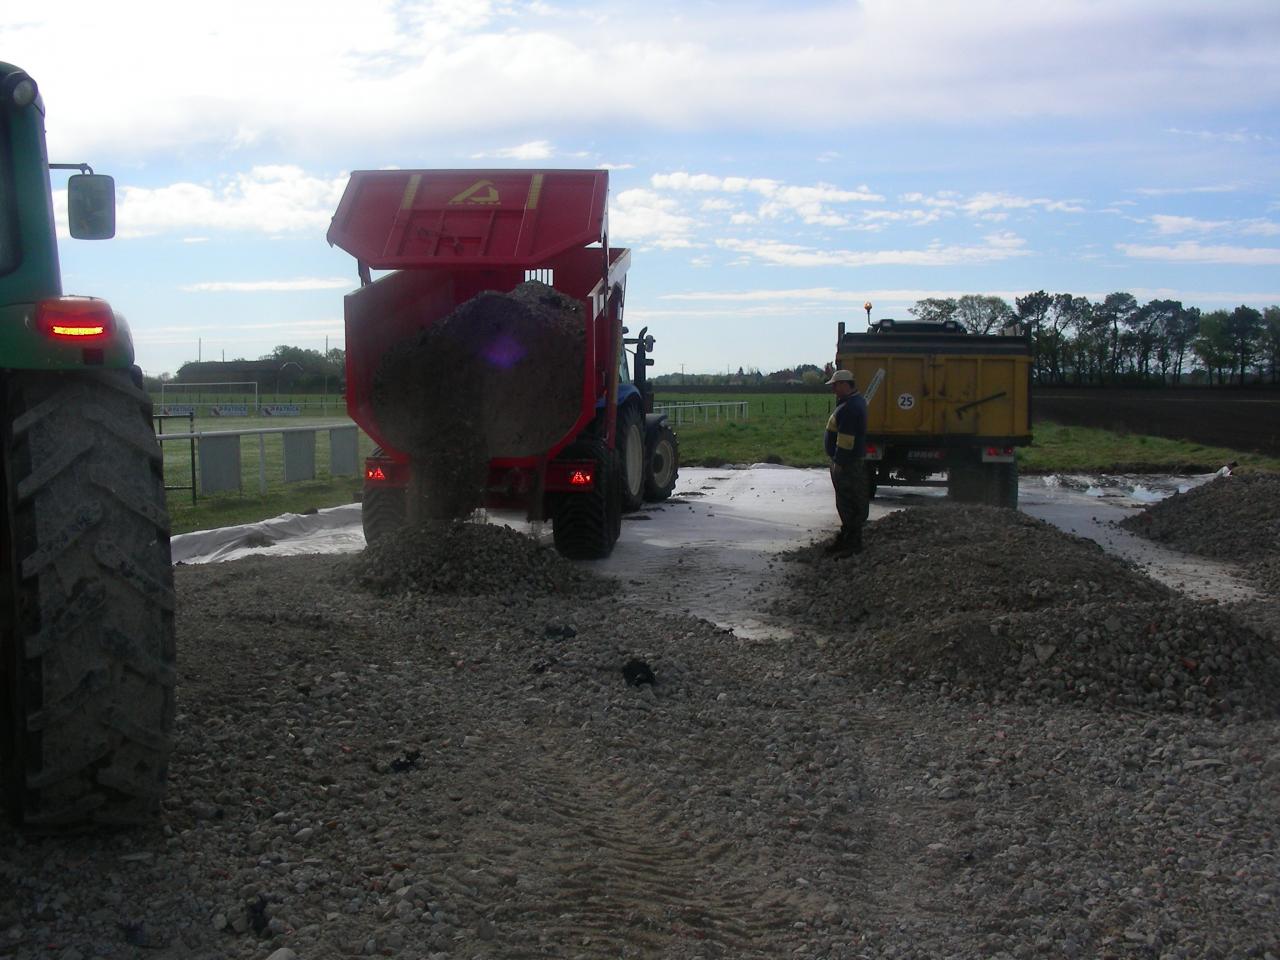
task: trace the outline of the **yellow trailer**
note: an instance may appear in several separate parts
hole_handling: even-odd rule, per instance
[[[835,366],[852,371],[868,406],[868,472],[873,493],[878,485],[947,485],[948,495],[957,500],[1012,507],[1017,506],[1017,468],[1015,447],[1031,443],[1031,348],[1025,336],[971,335],[957,322],[935,323],[881,320],[864,333],[847,333],[840,323]],[[931,479],[945,472],[946,480]]]

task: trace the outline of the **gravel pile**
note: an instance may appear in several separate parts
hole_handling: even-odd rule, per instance
[[[1018,512],[947,504],[896,512],[868,526],[865,553],[845,560],[828,559],[817,544],[791,554],[805,569],[792,575],[776,611],[826,629],[863,674],[883,680],[926,680],[947,692],[1001,701],[1080,701],[1124,707],[1203,714],[1274,715],[1280,708],[1280,654],[1274,642],[1217,607],[1186,600],[1145,577],[1124,562],[1104,554],[1096,543],[1072,537]]]
[[[557,594],[496,589],[484,596],[409,588],[378,595],[357,581],[350,557],[261,558],[177,569],[180,715],[164,819],[153,828],[100,836],[22,837],[0,825],[0,957],[303,960],[373,956],[459,960],[526,958],[1022,958],[1223,958],[1280,956],[1280,720],[1223,723],[1192,712],[1108,709],[1052,698],[987,700],[868,673],[849,642],[792,642],[746,640],[691,618],[664,615],[586,589]],[[1047,540],[1009,526],[1008,543],[1041,544],[1045,557],[1023,557],[1039,586],[1006,586],[1013,617],[1073,609],[1077,580],[1049,576],[1055,568],[1080,571],[1079,607],[1123,604],[1111,579],[1090,581],[1074,540]],[[815,561],[805,571],[856,587],[882,542],[873,525],[861,568]],[[897,519],[901,557],[929,554],[928,531]],[[999,524],[974,507],[955,516],[992,536]],[[640,660],[656,680],[633,687],[622,669]],[[919,588],[918,599],[943,616],[949,602]],[[966,596],[954,613],[982,614],[981,598]],[[884,635],[897,615],[869,609]]]
[[[1187,492],[1174,495],[1121,522],[1120,526],[1140,535],[1182,551],[1241,564],[1248,575],[1276,599],[1280,599],[1280,476],[1268,474],[1221,476]]]
[[[511,528],[502,525],[460,521],[423,524],[380,539],[348,562],[356,581],[379,596],[409,592],[419,594],[504,597],[537,594],[554,596],[581,593],[596,595],[614,592],[617,581],[601,578],[564,559],[552,549]]]

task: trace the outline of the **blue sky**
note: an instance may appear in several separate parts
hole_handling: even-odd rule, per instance
[[[1037,289],[1097,297],[1119,290],[1205,307],[1280,304],[1280,6],[1273,0],[1207,3],[1178,0],[765,3],[376,2],[229,0],[215,4],[65,1],[5,6],[0,15],[0,56],[35,76],[45,97],[51,161],[88,163],[117,179],[119,236],[110,242],[63,241],[65,290],[106,297],[130,321],[144,371],[174,371],[186,360],[261,356],[282,342],[318,349],[343,345],[342,294],[356,285],[354,260],[323,239],[349,170],[385,167],[606,167],[611,170],[610,242],[634,248],[626,311],[631,328],[648,325],[658,341],[655,372],[772,369],[831,359],[837,322],[859,328],[869,299],[875,316],[903,316],[917,298],[978,293],[1012,298]]]

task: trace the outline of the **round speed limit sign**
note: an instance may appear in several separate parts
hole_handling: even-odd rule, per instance
[[[909,393],[901,393],[897,399],[897,404],[900,409],[905,410],[911,410],[915,405],[915,396]]]

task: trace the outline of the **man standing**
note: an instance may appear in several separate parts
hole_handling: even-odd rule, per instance
[[[825,448],[831,463],[830,470],[841,527],[840,533],[826,549],[827,553],[842,556],[862,552],[862,525],[867,519],[869,507],[869,490],[864,457],[866,452],[867,406],[864,398],[857,392],[855,378],[849,370],[836,370],[827,384],[832,387],[836,398],[836,406],[826,425]]]

